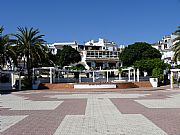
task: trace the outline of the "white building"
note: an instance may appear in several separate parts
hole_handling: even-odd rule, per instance
[[[76,41],[72,42],[66,42],[56,43],[50,44],[46,44],[48,48],[49,51],[53,54],[57,54],[57,50],[60,49],[64,48],[62,47],[66,45],[70,46],[75,49],[78,50],[78,45]]]
[[[97,69],[102,69],[111,68],[109,69],[118,68],[119,66],[119,57],[118,57],[121,50],[125,46],[119,46],[113,42],[103,39],[100,38],[98,41],[91,40],[87,42],[84,45],[80,45],[76,42],[72,42],[56,43],[47,45],[50,51],[54,54],[56,54],[58,49],[62,49],[64,45],[69,45],[75,49],[80,52],[81,57],[81,61],[80,63],[85,66],[86,69],[92,69],[90,68]]]
[[[113,42],[111,42],[107,40],[103,39],[100,39],[97,41],[92,40],[85,43],[83,51],[81,51],[82,53],[82,62],[84,62],[89,68],[102,69],[110,68],[111,69],[120,67],[119,66],[119,57],[118,57],[122,47],[118,47],[118,45]]]
[[[159,50],[162,55],[162,58],[160,59],[164,60],[164,62],[169,64],[174,65],[174,63],[173,59],[174,53],[172,49],[172,48],[174,44],[174,39],[178,36],[171,34],[173,35],[168,36],[164,36],[159,42],[153,45],[153,47]]]

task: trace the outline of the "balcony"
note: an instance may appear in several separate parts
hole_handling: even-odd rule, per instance
[[[91,50],[93,51],[89,50],[87,52],[86,58],[89,59],[120,59],[118,58],[120,51],[103,51]]]

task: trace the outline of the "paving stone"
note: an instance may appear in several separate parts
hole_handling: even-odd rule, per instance
[[[0,104],[1,107],[0,108],[10,108],[10,110],[52,110],[54,109],[62,103],[64,101],[35,101],[29,100],[25,98],[14,95],[3,95],[2,97],[1,95]]]
[[[180,94],[174,94],[176,95],[169,96],[169,98],[162,99],[158,99],[144,100],[134,100],[137,102],[149,108],[180,108]]]
[[[1,135],[62,135],[60,134],[67,135],[156,135],[178,135],[180,132],[180,110],[179,106],[180,92],[176,91],[165,90],[145,91],[141,87],[141,90],[136,89],[132,91],[131,90],[114,92],[96,92],[86,91],[70,92],[40,91],[25,91],[17,92],[7,95],[0,95],[0,121]]]
[[[10,127],[14,125],[26,117],[28,116],[0,116],[0,132],[2,132],[9,128]]]
[[[84,135],[89,133],[95,135],[93,134],[105,135],[122,133],[120,134],[139,135],[145,134],[148,135],[157,135],[155,134],[162,135],[167,135],[166,133],[149,120],[147,118],[140,114],[121,114],[113,103],[108,98],[98,99],[96,96],[92,97],[91,95],[91,98],[88,98],[87,106],[86,108],[86,112],[84,116],[77,116],[69,115],[65,117],[65,118],[57,129],[54,135],[76,134],[80,135]],[[67,128],[63,128],[67,125],[69,125],[69,127]],[[111,97],[111,95],[108,96]]]

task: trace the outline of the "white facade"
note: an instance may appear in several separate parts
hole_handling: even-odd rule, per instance
[[[91,40],[85,43],[85,46],[99,46],[100,47],[99,50],[106,50],[113,51],[117,51],[117,45],[113,42],[111,42],[107,40],[99,38],[99,40],[97,41]]]
[[[82,45],[77,44],[77,42],[71,42],[57,43],[49,44],[47,45],[52,54],[57,54],[57,50],[60,49],[62,49],[64,45],[68,45],[80,52],[81,57],[81,61],[80,63],[85,66],[86,69],[90,69],[92,68],[94,69],[117,68],[119,67],[119,57],[118,57],[121,50],[125,46],[118,47],[118,45],[113,42],[111,42],[107,40],[99,38],[99,40],[97,41],[91,40]]]
[[[56,43],[50,44],[46,44],[48,48],[48,49],[51,53],[55,55],[56,53],[57,55],[57,50],[60,49],[64,48],[62,47],[66,45],[73,47],[71,48],[73,48],[77,50],[78,49],[78,45],[76,41],[72,42],[66,42]]]
[[[85,43],[83,53],[82,62],[86,63],[88,66],[88,68],[99,69],[104,69],[109,68],[111,69],[120,67],[119,66],[119,57],[118,57],[120,52],[122,48],[118,47],[118,45],[113,42],[103,39],[99,38],[99,40],[97,41],[91,40]]]
[[[174,63],[173,59],[174,53],[172,49],[172,48],[174,44],[174,39],[178,36],[171,34],[173,35],[168,36],[164,36],[159,42],[152,46],[155,48],[159,50],[162,55],[162,58],[160,59],[164,60],[164,62],[169,64],[174,65]]]

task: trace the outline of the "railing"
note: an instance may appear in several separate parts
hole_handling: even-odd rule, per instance
[[[87,53],[86,57],[89,58],[118,58],[120,52],[118,51],[98,51],[100,50],[96,51],[98,50],[95,50],[91,51],[87,51]]]
[[[79,78],[55,78],[53,82],[54,83],[77,83],[79,82]],[[106,82],[107,80],[107,78],[105,77],[95,77],[95,82]],[[93,78],[92,77],[88,78],[84,77],[81,77],[81,82],[93,82]],[[39,78],[38,81],[39,79],[41,83],[49,83],[50,81],[48,77],[44,78]],[[143,81],[149,81],[150,76],[145,76],[147,77],[140,77],[140,79],[138,80]],[[108,80],[110,82],[114,80],[119,80],[119,77],[109,77]],[[128,81],[128,77],[121,77],[121,80],[125,80]],[[134,81],[134,77],[131,77],[131,80]]]

